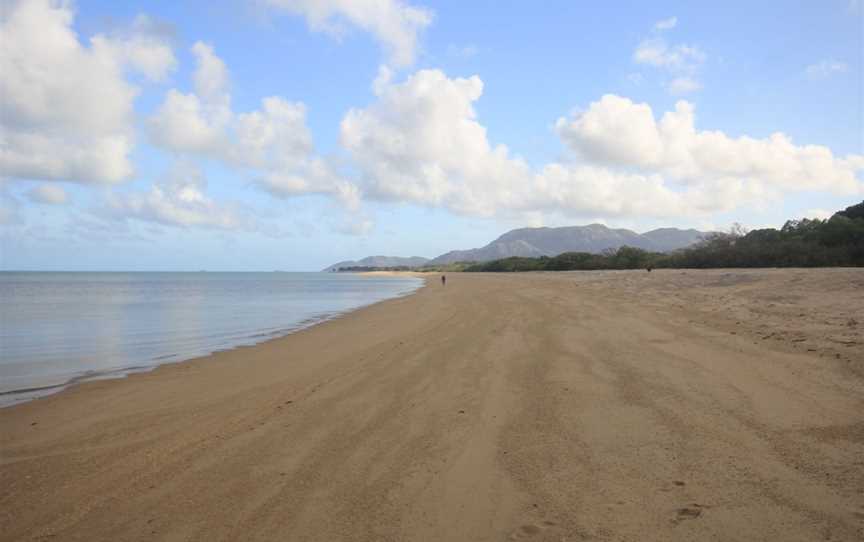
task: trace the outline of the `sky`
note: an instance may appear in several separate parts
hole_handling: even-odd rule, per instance
[[[864,199],[864,96],[862,81],[864,18],[861,1],[594,2],[550,1],[539,2],[382,0],[253,0],[158,2],[0,0],[0,270],[316,270],[338,261],[378,254],[433,257],[450,250],[479,247],[514,227],[601,224],[643,232],[660,226],[722,230],[737,222],[748,228],[779,227],[789,218],[821,218]]]

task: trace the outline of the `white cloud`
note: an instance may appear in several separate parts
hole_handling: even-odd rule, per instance
[[[611,217],[624,217],[629,216],[656,217],[682,216],[692,212],[687,203],[687,196],[672,189],[661,176],[622,172],[590,165],[552,163],[545,166],[533,179],[533,186],[529,186],[518,209],[555,212],[567,215]]]
[[[139,18],[129,30],[115,35],[97,35],[91,38],[88,46],[82,45],[72,27],[74,14],[68,4],[37,0],[5,2],[0,24],[3,46],[0,51],[0,168],[8,177],[103,183],[120,182],[133,173],[128,156],[133,145],[132,120],[132,102],[139,90],[126,79],[126,70],[136,71],[153,80],[161,79],[174,67],[175,61],[170,47],[158,36],[146,33],[146,20]]]
[[[661,71],[672,79],[664,85],[672,95],[681,95],[699,90],[703,87],[697,77],[707,59],[707,55],[698,47],[685,44],[670,44],[660,33],[673,28],[677,25],[677,17],[671,18],[657,22],[654,26],[654,35],[641,41],[634,50],[632,58],[635,63],[649,66]]]
[[[819,219],[823,220],[831,217],[835,212],[827,210],[824,209],[814,208],[812,209],[808,209],[804,211],[802,218]]]
[[[329,162],[315,155],[312,137],[306,124],[306,109],[304,104],[273,96],[262,99],[260,109],[241,113],[234,112],[231,107],[231,96],[228,90],[229,74],[224,62],[216,56],[211,47],[199,42],[192,49],[198,63],[194,73],[195,93],[185,94],[175,89],[170,90],[160,108],[148,121],[149,136],[154,144],[180,154],[210,158],[244,170],[255,180],[255,184],[277,198],[306,194],[321,194],[333,196],[351,209],[358,207],[360,198],[357,188],[339,176]]]
[[[606,95],[600,101],[592,103],[586,112],[556,122],[558,133],[569,147],[585,160],[612,166],[632,168],[659,174],[691,186],[717,183],[728,187],[739,182],[741,190],[756,196],[766,190],[825,190],[840,194],[862,193],[862,182],[856,173],[864,168],[864,157],[852,155],[845,158],[835,157],[827,147],[815,145],[796,146],[787,135],[776,133],[762,140],[746,136],[732,138],[720,131],[701,131],[696,129],[693,105],[679,100],[674,111],[667,112],[657,122],[650,107],[615,95]]]
[[[400,0],[263,0],[264,3],[272,8],[305,17],[310,28],[316,31],[323,31],[338,35],[343,31],[343,23],[347,23],[370,33],[383,44],[388,53],[390,61],[394,66],[406,66],[413,63],[417,54],[419,35],[433,21],[433,14],[431,10],[410,5]]]
[[[344,179],[335,173],[333,167],[326,161],[320,158],[311,158],[303,163],[302,170],[298,173],[293,173],[289,170],[282,171],[278,170],[266,172],[254,181],[257,186],[274,197],[284,199],[296,196],[309,195],[321,195],[333,197],[347,209],[356,212],[360,207],[362,196],[359,189],[354,183]]]
[[[377,102],[367,108],[350,110],[341,123],[341,141],[363,176],[362,185],[368,197],[446,208],[462,214],[482,216],[536,216],[538,212],[606,216],[617,216],[642,213],[652,216],[666,216],[685,211],[684,197],[666,186],[660,176],[622,173],[593,165],[552,163],[536,171],[502,145],[493,146],[487,139],[486,130],[476,119],[473,103],[482,95],[483,84],[479,77],[451,79],[438,70],[421,70],[403,82],[382,88]]]
[[[826,59],[814,64],[807,66],[804,73],[811,79],[823,79],[838,74],[846,73],[848,69],[848,65],[846,63],[832,59]]]
[[[228,89],[229,77],[227,68],[224,63],[214,52],[212,46],[199,41],[193,45],[192,51],[197,61],[197,66],[193,76],[195,90],[198,95],[209,102],[217,102],[228,101]]]
[[[681,95],[691,93],[701,89],[702,87],[701,83],[690,76],[675,77],[668,85],[668,91],[673,95]]]
[[[121,219],[135,219],[141,221],[176,227],[199,227],[228,230],[254,230],[254,222],[235,205],[218,203],[206,194],[207,183],[205,178],[197,168],[187,163],[177,163],[163,181],[153,184],[148,191],[109,195],[107,212],[114,217]]]
[[[465,212],[480,214],[492,213],[495,203],[489,195],[498,195],[489,184],[502,177],[511,177],[529,173],[526,164],[510,157],[506,147],[491,147],[486,138],[485,128],[476,121],[472,104],[482,93],[483,84],[479,77],[450,79],[439,70],[421,70],[402,83],[380,87],[378,102],[367,109],[351,109],[342,121],[340,140],[364,175],[364,186],[372,197],[446,206]]]
[[[556,123],[557,133],[567,144],[590,162],[609,164],[646,164],[654,165],[655,159],[662,151],[662,145],[651,107],[646,104],[633,103],[629,99],[606,94],[599,102],[592,103],[587,111],[574,114],[572,118],[559,118]]]
[[[213,52],[212,47],[201,42],[197,42],[191,47],[197,63],[193,76],[195,93],[184,94],[174,89],[170,90],[157,113],[148,121],[151,139],[158,145],[180,152],[207,154],[219,156],[230,153],[232,143],[226,132],[234,118],[230,106],[230,95],[227,88],[228,80],[227,69],[224,64]]]
[[[348,217],[341,222],[336,224],[332,228],[332,230],[343,235],[365,237],[373,230],[375,225],[374,221],[368,218],[360,216],[361,217]]]
[[[26,195],[31,202],[43,204],[56,205],[66,204],[68,200],[68,196],[64,189],[60,186],[52,184],[42,184],[28,191]]]
[[[674,28],[677,24],[677,17],[674,16],[669,18],[658,21],[654,26],[654,31],[661,31],[668,30]]]
[[[792,190],[824,190],[846,194],[862,192],[862,183],[855,175],[862,165],[862,157],[836,158],[825,146],[797,146],[780,133],[766,139],[732,138],[718,131],[700,131],[695,128],[692,105],[683,101],[657,121],[650,106],[610,94],[581,113],[557,121],[557,132],[579,159],[572,163],[549,163],[535,170],[503,145],[490,144],[485,127],[478,122],[473,104],[483,93],[483,83],[478,77],[450,78],[439,70],[422,70],[400,83],[378,85],[378,100],[367,108],[350,110],[342,121],[340,139],[362,177],[360,184],[365,197],[443,208],[469,216],[530,217],[538,214],[601,217],[643,216],[658,217],[701,215],[773,200]]]
[[[479,77],[449,78],[439,70],[421,70],[402,82],[380,83],[376,102],[365,108],[350,110],[342,120],[340,140],[362,178],[359,183],[365,197],[448,209],[465,215],[528,218],[540,216],[619,217],[637,216],[644,217],[699,216],[775,200],[791,190],[818,190],[850,195],[864,192],[857,172],[864,168],[864,156],[835,157],[828,148],[812,145],[796,146],[782,133],[763,139],[747,137],[732,138],[719,131],[696,130],[692,105],[683,101],[657,121],[650,106],[609,94],[570,118],[559,119],[556,126],[559,136],[575,152],[576,162],[551,163],[534,169],[504,146],[490,143],[484,126],[478,122],[473,104],[482,94],[483,84]]]
[[[386,65],[379,65],[378,72],[372,84],[372,91],[377,95],[381,93],[391,82],[393,77],[393,70]]]
[[[147,120],[150,138],[154,144],[178,152],[208,154],[218,154],[228,144],[224,133],[225,128],[231,116],[230,110],[219,104],[205,104],[194,94],[184,94],[174,89],[170,89],[156,114]]]
[[[633,59],[638,63],[673,70],[691,70],[700,65],[706,60],[706,55],[699,48],[682,44],[671,46],[662,38],[652,38],[641,41],[633,55]]]
[[[158,22],[147,15],[140,14],[133,21],[130,27],[126,29],[120,28],[108,37],[100,35],[94,36],[91,41],[113,52],[114,56],[121,62],[128,65],[151,81],[163,81],[169,73],[176,69],[177,63],[169,42],[173,31],[167,29],[167,24]]]

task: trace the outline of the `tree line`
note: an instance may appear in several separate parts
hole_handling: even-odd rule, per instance
[[[402,265],[398,266],[347,266],[336,268],[334,272],[346,272],[357,273],[364,272],[387,271],[402,272],[415,270],[415,268],[409,266]]]
[[[513,257],[466,265],[463,271],[474,272],[498,272],[665,268],[783,267],[864,266],[864,201],[833,214],[829,219],[811,219],[789,220],[779,230],[771,228],[759,229],[748,232],[737,224],[729,232],[709,234],[701,241],[691,247],[668,253],[653,252],[627,246],[597,254],[584,252],[568,252],[552,257]]]

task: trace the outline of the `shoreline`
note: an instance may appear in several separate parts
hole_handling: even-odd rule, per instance
[[[287,336],[171,365],[118,380],[87,382],[42,399],[0,410],[0,541],[57,537],[64,540],[376,540],[629,539],[652,540],[749,539],[857,539],[864,528],[864,423],[864,345],[856,319],[864,294],[864,270],[772,270],[454,274],[445,288],[430,280],[411,295],[382,301]]]
[[[290,328],[270,333],[253,332],[249,335],[237,339],[237,344],[219,347],[200,353],[191,354],[187,357],[183,354],[168,354],[149,360],[144,364],[125,366],[96,371],[86,371],[74,374],[62,383],[30,386],[25,388],[0,391],[0,410],[9,408],[61,393],[73,387],[89,382],[108,380],[122,380],[137,374],[149,373],[161,367],[193,361],[223,352],[254,346],[271,341],[280,339],[373,305],[395,299],[412,295],[425,286],[425,280],[414,289],[388,298],[341,311],[321,313],[304,319]],[[395,273],[386,276],[411,276],[415,278],[424,278],[415,274],[400,274]]]

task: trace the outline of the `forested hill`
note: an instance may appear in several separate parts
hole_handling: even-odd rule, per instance
[[[518,256],[525,257],[553,256],[566,252],[574,251],[596,253],[625,246],[629,246],[652,251],[664,252],[689,246],[701,240],[708,233],[690,229],[664,228],[650,231],[642,234],[626,229],[613,229],[601,224],[591,224],[583,226],[522,228],[509,231],[483,247],[465,250],[455,250],[441,255],[431,260],[428,265],[444,265],[456,262],[483,262],[508,257]]]
[[[766,228],[747,232],[738,226],[728,233],[713,233],[691,247],[668,253],[663,253],[625,246],[599,254],[584,252],[568,252],[552,257],[543,256],[534,258],[512,257],[466,266],[465,271],[508,271],[660,268],[788,267],[845,266],[864,266],[864,201],[834,214],[827,220],[813,219],[788,220],[781,229]]]

